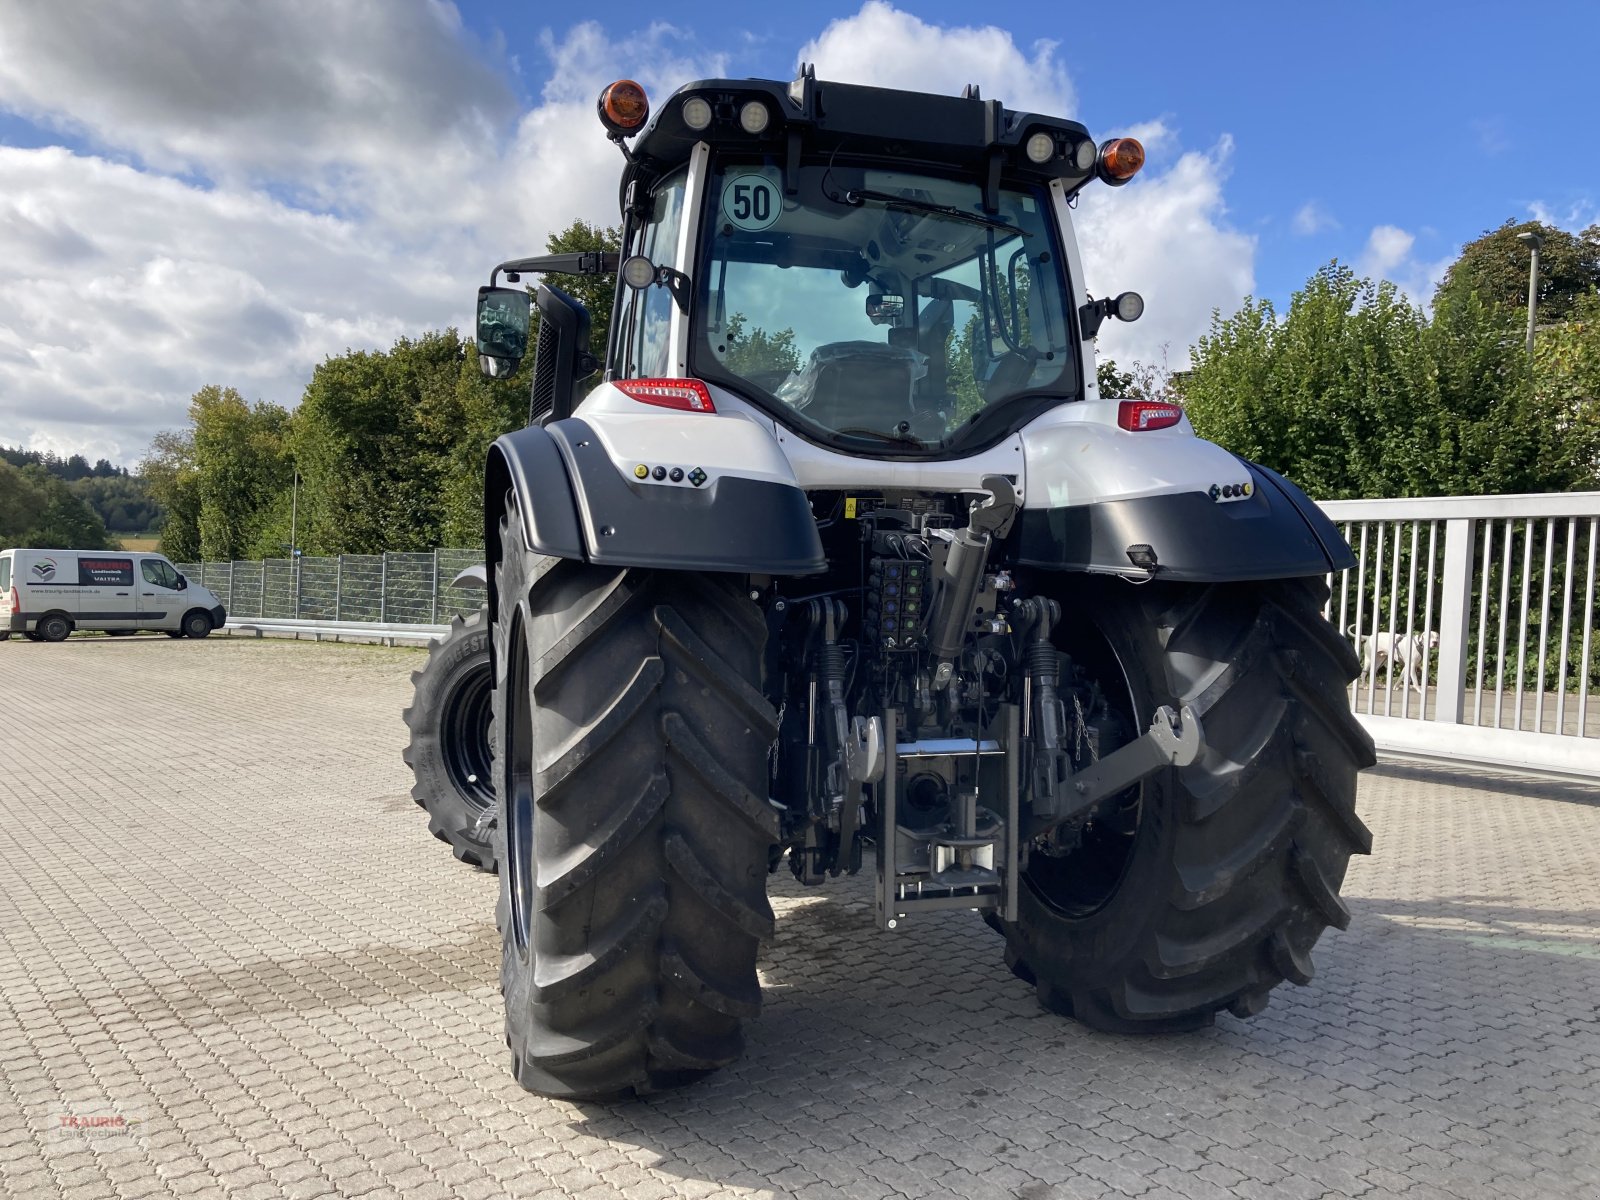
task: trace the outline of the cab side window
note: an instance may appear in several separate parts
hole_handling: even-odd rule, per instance
[[[623,336],[617,339],[620,350],[612,366],[617,378],[647,378],[670,374],[669,328],[673,304],[670,290],[663,284],[653,284],[641,290],[627,289],[621,321]],[[660,186],[653,197],[652,216],[637,233],[634,253],[644,254],[657,266],[675,266],[684,199],[685,177],[681,172],[676,178]]]
[[[178,577],[175,569],[164,561],[153,559],[146,559],[141,562],[142,577],[148,583],[172,590],[178,589]]]

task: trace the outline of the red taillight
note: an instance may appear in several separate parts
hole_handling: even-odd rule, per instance
[[[1119,403],[1117,422],[1122,429],[1135,432],[1166,428],[1177,424],[1182,418],[1182,408],[1171,403],[1122,399]]]
[[[631,398],[644,403],[688,411],[714,413],[716,410],[705,384],[696,379],[636,379],[614,381],[614,386]]]

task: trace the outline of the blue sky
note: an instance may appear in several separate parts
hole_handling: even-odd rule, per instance
[[[0,440],[136,462],[156,430],[182,425],[189,395],[211,382],[292,407],[322,357],[467,320],[474,287],[494,260],[539,249],[546,234],[578,216],[614,222],[617,156],[593,122],[594,95],[610,77],[638,77],[659,97],[696,75],[790,77],[802,53],[828,78],[952,92],[971,80],[1011,106],[1062,111],[1101,137],[1132,131],[1148,141],[1149,167],[1129,188],[1086,192],[1077,225],[1091,291],[1141,290],[1150,307],[1136,327],[1108,326],[1103,352],[1180,367],[1215,307],[1230,312],[1248,292],[1284,303],[1315,269],[1336,256],[1424,301],[1462,244],[1505,220],[1537,216],[1574,230],[1600,219],[1596,101],[1581,61],[1600,40],[1600,4],[1546,3],[1525,35],[1506,7],[1468,4],[989,6],[874,0],[818,5],[683,3],[578,9],[504,0],[277,0],[220,6],[208,0],[106,5],[87,23],[65,4],[0,6]]]
[[[1373,229],[1387,225],[1415,237],[1409,260],[1424,265],[1453,257],[1460,245],[1508,218],[1529,219],[1536,212],[1567,225],[1600,221],[1600,96],[1580,57],[1600,44],[1600,3],[1548,3],[1525,19],[1504,3],[1394,3],[1298,4],[1280,3],[1083,5],[1027,2],[1004,8],[928,1],[899,5],[927,23],[958,28],[994,20],[1022,47],[1052,40],[1077,94],[1076,116],[1094,132],[1160,118],[1176,135],[1166,153],[1234,140],[1225,193],[1230,224],[1258,239],[1257,291],[1281,303],[1329,258],[1361,262]],[[756,5],[710,1],[649,6],[651,17],[683,29],[685,43],[728,55],[734,74],[788,76],[799,48],[830,21],[856,13],[860,4]],[[477,0],[461,8],[469,29],[512,48],[533,46],[549,25],[545,7],[509,0]],[[598,20],[619,41],[640,24],[638,5]],[[524,99],[536,98],[543,65],[523,55],[517,84]]]

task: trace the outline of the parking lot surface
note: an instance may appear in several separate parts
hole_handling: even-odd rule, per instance
[[[969,913],[925,920],[888,935],[873,930],[866,878],[811,893],[775,876],[778,935],[764,955],[765,1014],[749,1026],[747,1058],[705,1084],[649,1102],[608,1107],[539,1100],[511,1082],[501,1033],[494,879],[452,861],[409,798],[399,716],[420,651],[309,643],[139,638],[0,644],[0,1195],[32,1197],[177,1196],[634,1197],[754,1195],[810,1197],[1600,1197],[1600,803],[1580,785],[1386,765],[1364,777],[1360,811],[1376,833],[1376,855],[1355,861],[1345,891],[1354,923],[1323,937],[1311,986],[1279,989],[1266,1013],[1191,1035],[1146,1039],[1099,1035],[1044,1012],[1001,964],[999,939]]]

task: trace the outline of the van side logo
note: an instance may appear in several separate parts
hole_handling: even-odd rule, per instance
[[[57,568],[53,560],[45,559],[35,563],[31,568],[31,572],[38,582],[48,582],[54,578]]]

